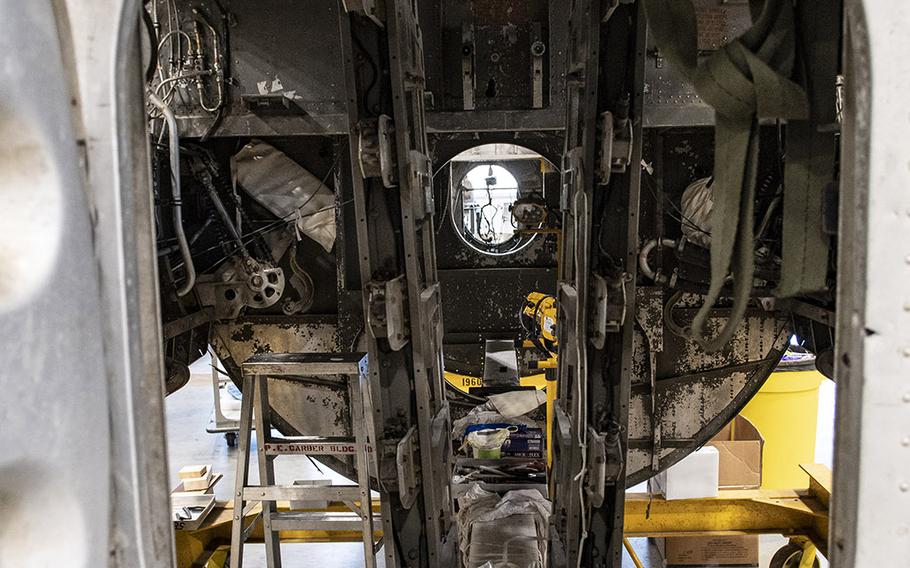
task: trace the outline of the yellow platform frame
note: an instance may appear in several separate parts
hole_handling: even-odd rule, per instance
[[[831,471],[820,465],[802,465],[810,479],[810,487],[805,490],[774,489],[768,490],[725,490],[713,498],[668,501],[660,497],[637,494],[628,494],[625,505],[625,529],[627,537],[655,537],[760,534],[779,534],[801,543],[806,551],[804,558],[810,567],[816,549],[826,556],[831,488]],[[229,546],[232,512],[231,502],[219,501],[203,525],[196,531],[176,531],[177,568],[222,568]],[[281,543],[361,542],[360,532],[290,531],[280,533]],[[262,542],[261,525],[251,536],[249,542]],[[333,505],[326,510],[347,511],[343,505]],[[280,503],[278,509],[287,509],[287,503]],[[256,513],[255,508],[247,513],[252,518]],[[378,501],[373,508],[378,510]]]

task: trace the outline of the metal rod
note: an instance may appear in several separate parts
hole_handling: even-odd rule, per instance
[[[624,537],[623,540],[623,544],[636,568],[644,568],[644,567],[629,539]]]
[[[183,226],[181,189],[180,182],[180,166],[179,133],[175,116],[168,105],[153,92],[147,91],[148,100],[161,112],[164,117],[169,136],[169,146],[172,194],[173,202],[173,221],[174,229],[184,264],[186,275],[186,281],[183,287],[179,288],[176,292],[178,296],[184,296],[195,286],[196,272]]]
[[[242,236],[231,218],[219,196],[213,182],[207,185],[207,192],[219,216],[233,239],[237,245],[243,257],[247,258],[251,257],[243,241]]]

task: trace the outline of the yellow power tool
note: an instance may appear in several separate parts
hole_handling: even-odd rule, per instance
[[[526,335],[522,347],[535,350],[544,358],[529,362],[529,367],[538,369],[555,368],[558,342],[556,334],[557,311],[555,297],[539,292],[530,292],[527,297],[520,316],[521,323]]]

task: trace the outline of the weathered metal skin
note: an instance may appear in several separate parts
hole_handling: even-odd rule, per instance
[[[350,400],[346,384],[328,381],[324,378],[302,377],[294,380],[284,379],[269,379],[270,402],[273,412],[272,420],[281,431],[289,435],[338,436],[351,436]],[[337,324],[292,324],[260,323],[238,321],[212,324],[211,342],[216,354],[236,384],[241,384],[239,365],[253,354],[268,352],[340,352]],[[351,460],[325,456],[321,460],[344,475],[355,475]]]
[[[781,313],[752,310],[739,327],[727,349],[717,353],[706,353],[694,340],[667,331],[663,313],[667,300],[661,288],[643,287],[637,291],[637,323],[634,344],[633,374],[628,427],[627,486],[635,485],[672,465],[705,443],[736,415],[760,388],[777,364],[786,348],[789,337],[787,321]],[[725,310],[719,308],[709,322],[710,330],[719,329],[725,321]],[[673,320],[681,324],[695,308],[678,307]],[[679,304],[693,306],[699,303],[700,295],[686,294]],[[651,366],[653,360],[656,389],[655,412],[652,411]],[[655,422],[660,442],[654,443]]]
[[[788,337],[786,321],[780,314],[755,310],[742,323],[728,349],[714,354],[705,353],[694,341],[673,334],[666,329],[662,315],[668,295],[659,287],[643,287],[638,290],[632,390],[629,414],[629,445],[626,456],[627,486],[635,485],[675,463],[708,441],[752,398],[773,370],[787,345]],[[342,350],[338,324],[286,324],[239,321],[212,324],[212,344],[219,358],[232,376],[239,377],[239,363],[257,352],[326,352]],[[348,391],[342,386],[323,380],[302,377],[298,380],[270,379],[271,401],[276,424],[284,433],[330,436],[350,436]],[[657,388],[656,415],[659,419],[660,444],[654,444],[651,405],[650,369],[650,352],[654,354]],[[682,322],[701,298],[695,294],[686,294],[676,310],[675,320]],[[334,458],[324,458],[328,465],[346,476],[356,474],[351,462]],[[720,308],[709,325],[722,326],[724,314]],[[655,469],[653,457],[656,451],[659,455],[659,465]]]

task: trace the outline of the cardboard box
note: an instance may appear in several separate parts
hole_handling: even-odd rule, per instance
[[[183,492],[199,491],[205,491],[212,483],[213,474],[211,464],[203,465],[191,465],[185,466],[179,470],[178,477],[181,479]]]
[[[507,457],[521,457],[542,459],[545,454],[545,449],[543,431],[539,428],[531,428],[521,425],[517,430],[510,433],[510,437],[504,442],[501,452],[502,456]]]
[[[206,491],[212,483],[213,476],[210,470],[205,475],[197,478],[186,478],[182,480],[182,485],[184,492]]]
[[[760,488],[762,479],[762,454],[764,441],[757,429],[745,417],[737,416],[734,420],[723,428],[708,444],[718,449],[719,459],[718,484],[720,489],[755,489]]]
[[[667,566],[758,566],[759,556],[759,535],[737,535],[735,536],[707,536],[675,537],[663,539],[655,539],[657,547],[661,553]]]
[[[181,468],[178,472],[178,477],[181,479],[191,479],[205,477],[211,469],[211,464],[206,464],[204,465],[188,465]]]
[[[761,483],[763,439],[757,429],[744,417],[738,416],[716,435],[708,445],[716,449],[718,454],[718,486],[722,489],[758,489]],[[759,566],[759,535],[738,535],[734,536],[698,536],[655,539],[666,566]]]
[[[666,500],[688,499],[716,497],[718,489],[718,480],[719,452],[715,447],[706,445],[684,458],[679,462],[651,479],[649,483],[649,487],[652,493],[662,494]]]
[[[213,473],[207,487],[203,489],[189,490],[185,487],[183,480],[172,492],[172,494],[177,493],[186,494],[188,495],[193,494],[197,495],[210,494],[214,494],[214,486],[223,478],[223,474],[219,473]]]

